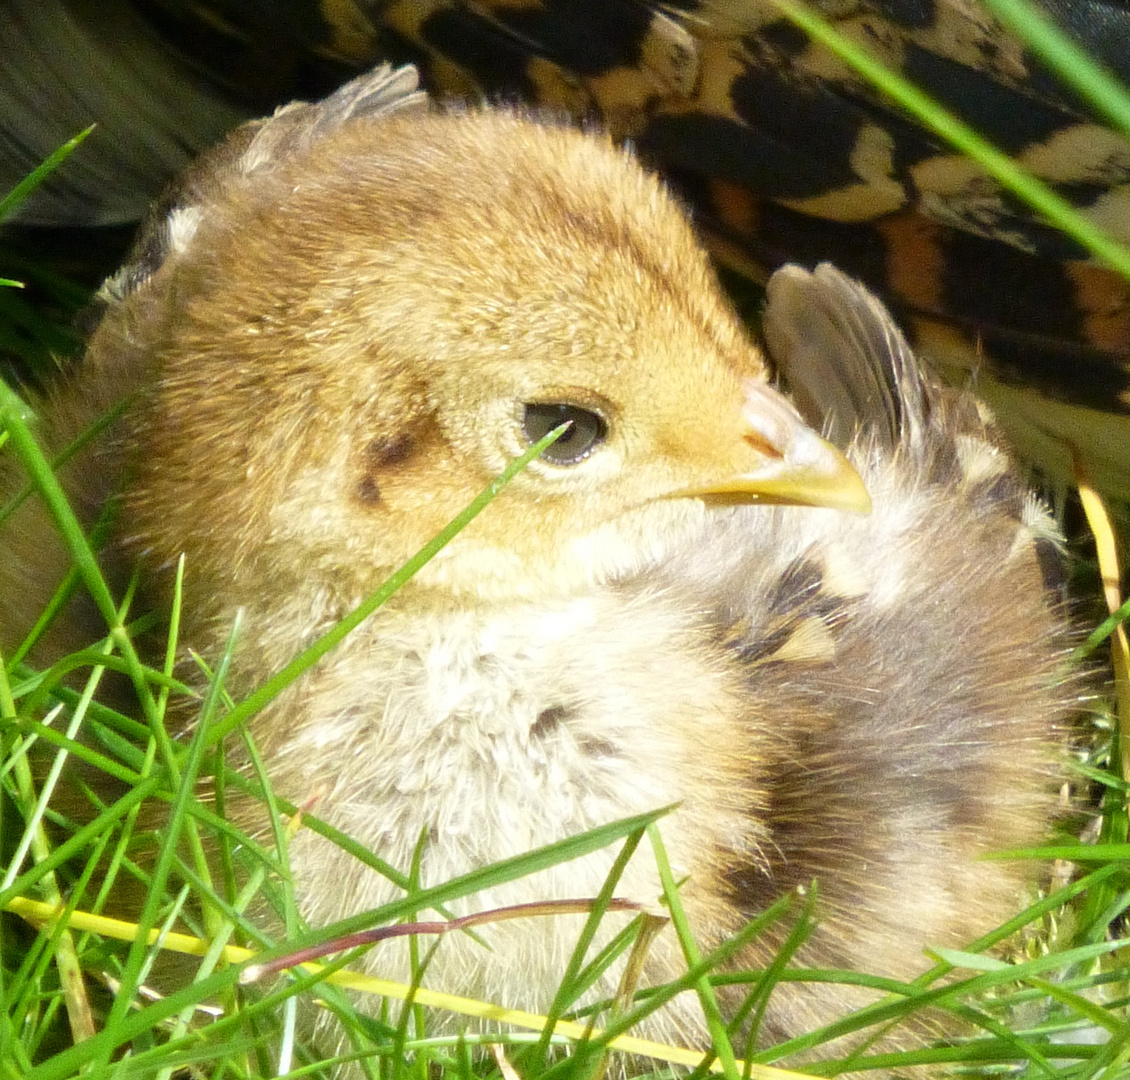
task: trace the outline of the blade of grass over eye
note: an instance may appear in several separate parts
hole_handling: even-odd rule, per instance
[[[91,125],[53,151],[42,163],[26,176],[0,200],[0,221],[8,216],[31,195],[36,188],[69,157],[72,152],[93,132],[95,125]]]
[[[934,132],[977,163],[1005,188],[1052,221],[1058,228],[1126,278],[1130,280],[1130,251],[1079,213],[1065,200],[909,81],[889,69],[863,48],[843,37],[827,20],[797,0],[772,0],[788,19],[847,63]]]
[[[556,428],[507,465],[505,469],[449,523],[364,601],[325,634],[235,707],[225,718],[214,726],[209,736],[209,746],[214,744],[269,703],[297,678],[321,659],[380,607],[468,525],[524,469],[569,428],[569,422]]]
[[[1043,13],[1040,8],[1023,0],[984,0],[984,5],[1054,71],[1125,135],[1130,136],[1130,92],[1090,54]]]

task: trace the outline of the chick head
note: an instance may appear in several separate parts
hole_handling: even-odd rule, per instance
[[[204,177],[201,204],[169,224],[170,252],[149,282],[110,312],[90,345],[89,362],[106,369],[145,365],[151,386],[132,415],[137,474],[126,494],[128,528],[136,545],[165,566],[187,551],[189,580],[198,594],[244,605],[265,590],[318,589],[343,603],[357,601],[431,537],[529,445],[564,420],[570,428],[422,573],[413,587],[482,600],[567,592],[644,567],[702,520],[705,500],[769,500],[866,509],[863,484],[841,454],[818,438],[768,382],[766,366],[728,306],[680,208],[655,178],[603,138],[494,111],[358,119],[264,165],[248,149],[234,166],[239,178]]]

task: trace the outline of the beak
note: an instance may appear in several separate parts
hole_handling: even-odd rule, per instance
[[[839,450],[816,434],[785,399],[767,385],[750,382],[745,388],[745,401],[742,411],[742,436],[765,460],[753,470],[672,493],[672,497],[697,497],[715,501],[738,503],[753,502],[833,508],[867,514],[871,512],[871,499],[858,472]]]

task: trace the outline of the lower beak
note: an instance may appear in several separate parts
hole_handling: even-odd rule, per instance
[[[816,434],[786,400],[768,386],[751,383],[746,388],[746,398],[742,413],[744,440],[758,452],[763,461],[752,470],[671,493],[675,497],[694,497],[734,503],[753,502],[833,508],[867,514],[872,510],[871,499],[860,476],[841,451]]]

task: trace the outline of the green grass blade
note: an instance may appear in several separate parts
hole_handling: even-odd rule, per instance
[[[55,150],[35,169],[24,178],[0,200],[0,221],[8,216],[31,195],[47,176],[57,169],[91,133],[95,129],[93,124]]]
[[[297,678],[321,659],[380,607],[481,513],[506,486],[551,444],[567,430],[568,424],[564,424],[548,434],[512,462],[446,526],[364,601],[325,634],[234,708],[226,718],[215,725],[208,741],[213,744],[263,708]]]
[[[1047,17],[1041,9],[1025,0],[983,0],[986,7],[1054,71],[1063,81],[1074,89],[1121,132],[1130,138],[1130,94],[1120,81]]]
[[[864,49],[839,35],[826,20],[795,0],[773,0],[786,17],[846,62],[956,149],[977,162],[1005,188],[1021,198],[1094,255],[1130,280],[1130,251],[1074,209],[1068,202],[910,82],[884,66]]]

